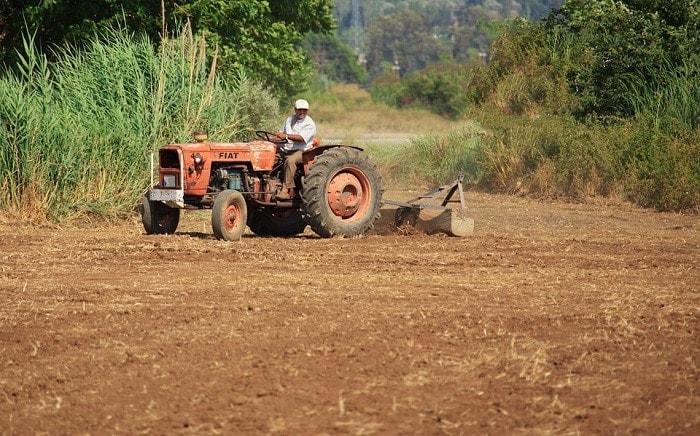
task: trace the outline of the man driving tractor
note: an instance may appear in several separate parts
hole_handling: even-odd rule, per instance
[[[285,143],[279,147],[281,152],[285,155],[284,170],[284,178],[281,191],[276,195],[276,200],[289,200],[295,196],[294,188],[295,190],[294,178],[297,166],[302,163],[302,152],[312,148],[314,139],[316,135],[316,126],[312,118],[308,116],[309,104],[305,99],[297,99],[294,105],[294,114],[290,115],[285,122],[281,131],[276,134],[278,140]]]

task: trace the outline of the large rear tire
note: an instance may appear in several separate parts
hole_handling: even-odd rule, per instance
[[[293,236],[302,233],[305,229],[307,224],[299,210],[295,209],[272,209],[266,208],[261,210],[253,211],[249,214],[248,225],[252,232],[259,236],[286,237]]]
[[[147,234],[171,234],[175,232],[178,226],[180,218],[180,209],[176,208],[172,208],[165,204],[159,201],[150,201],[148,192],[142,198],[141,209],[142,224]]]
[[[246,228],[247,214],[247,205],[243,196],[238,190],[224,190],[216,196],[212,210],[212,227],[214,235],[218,240],[235,241],[240,240],[244,233]]]
[[[328,149],[315,158],[304,180],[304,185],[301,193],[304,217],[315,233],[322,237],[350,237],[363,234],[373,228],[375,220],[379,218],[383,191],[380,174],[372,161],[359,149],[345,146]]]

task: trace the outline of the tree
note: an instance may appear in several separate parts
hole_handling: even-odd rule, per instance
[[[482,30],[487,18],[485,11],[481,8],[472,6],[461,10],[460,14],[455,14],[456,19],[450,30],[452,43],[452,55],[454,60],[458,62],[468,62],[479,56],[479,53],[484,53],[488,52],[491,43],[495,36],[490,37]]]
[[[351,47],[342,43],[338,37],[334,35],[327,35],[314,33],[308,35],[303,42],[303,46],[311,60],[317,72],[332,81],[346,83],[354,83],[363,84],[366,80],[366,74],[362,67],[358,61],[358,57],[353,51]]]
[[[200,0],[181,7],[178,12],[192,21],[194,30],[204,33],[220,47],[223,71],[233,71],[241,68],[250,72],[252,78],[262,81],[281,96],[289,96],[299,91],[300,86],[306,82],[311,70],[308,61],[300,44],[305,33],[330,31],[334,26],[332,15],[332,0],[293,0],[232,2],[228,0]]]
[[[10,66],[14,62],[13,51],[22,47],[22,36],[25,32],[36,33],[36,39],[44,52],[50,52],[51,47],[68,43],[79,43],[100,30],[104,26],[125,28],[132,32],[145,33],[157,44],[165,31],[176,31],[184,21],[190,21],[194,33],[207,35],[208,42],[219,47],[219,68],[226,73],[244,68],[250,77],[264,82],[281,97],[294,94],[305,81],[310,69],[307,59],[300,45],[303,36],[309,32],[328,32],[336,28],[332,14],[333,0],[257,0],[239,1],[217,0],[87,0],[80,2],[73,0],[57,0],[41,2],[37,5],[24,7],[24,2],[4,0],[0,5],[0,62]]]
[[[562,9],[549,16],[545,24],[551,34],[569,34],[574,44],[566,48],[579,55],[571,58],[571,64],[566,66],[568,78],[573,91],[582,98],[584,114],[593,113],[604,116],[631,116],[634,112],[628,89],[642,83],[649,88],[663,88],[667,63],[677,67],[685,64],[698,65],[697,51],[700,41],[700,29],[698,25],[700,13],[697,0],[569,0]]]
[[[368,66],[371,74],[375,75],[382,72],[386,63],[394,64],[400,68],[400,73],[404,74],[419,70],[438,61],[444,56],[449,56],[449,47],[442,44],[439,39],[435,37],[425,17],[408,9],[390,16],[382,17],[375,20],[369,31],[367,55]]]

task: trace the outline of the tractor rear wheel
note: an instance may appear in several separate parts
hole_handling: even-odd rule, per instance
[[[259,236],[287,237],[296,235],[303,232],[307,225],[299,210],[295,209],[273,209],[265,208],[265,209],[253,211],[249,214],[248,225],[252,232]]]
[[[247,211],[247,207],[244,196],[237,190],[224,190],[216,196],[212,210],[212,227],[214,235],[218,240],[235,241],[240,240],[246,229]]]
[[[178,226],[180,217],[180,209],[176,208],[172,208],[165,204],[159,201],[151,201],[147,192],[142,198],[141,207],[141,214],[143,226],[147,234],[171,234],[175,232]]]
[[[373,228],[375,220],[379,218],[383,192],[380,175],[374,164],[362,150],[352,147],[342,146],[328,149],[315,158],[304,180],[301,196],[303,204],[303,214],[305,219],[315,233],[322,237],[350,237],[360,235]]]

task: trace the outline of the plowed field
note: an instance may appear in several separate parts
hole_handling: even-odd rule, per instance
[[[360,239],[322,239],[309,232],[293,238],[260,238],[248,233],[236,244],[212,238],[207,213],[186,212],[175,236],[146,236],[138,220],[118,225],[88,224],[78,227],[33,227],[5,221],[0,227],[0,433],[10,435],[45,434],[542,434],[700,434],[700,219],[695,215],[663,214],[618,204],[565,204],[467,192],[466,199],[476,227],[473,237],[455,238],[390,227],[393,210],[386,209],[375,230]],[[412,197],[412,193],[387,191],[386,198]]]

